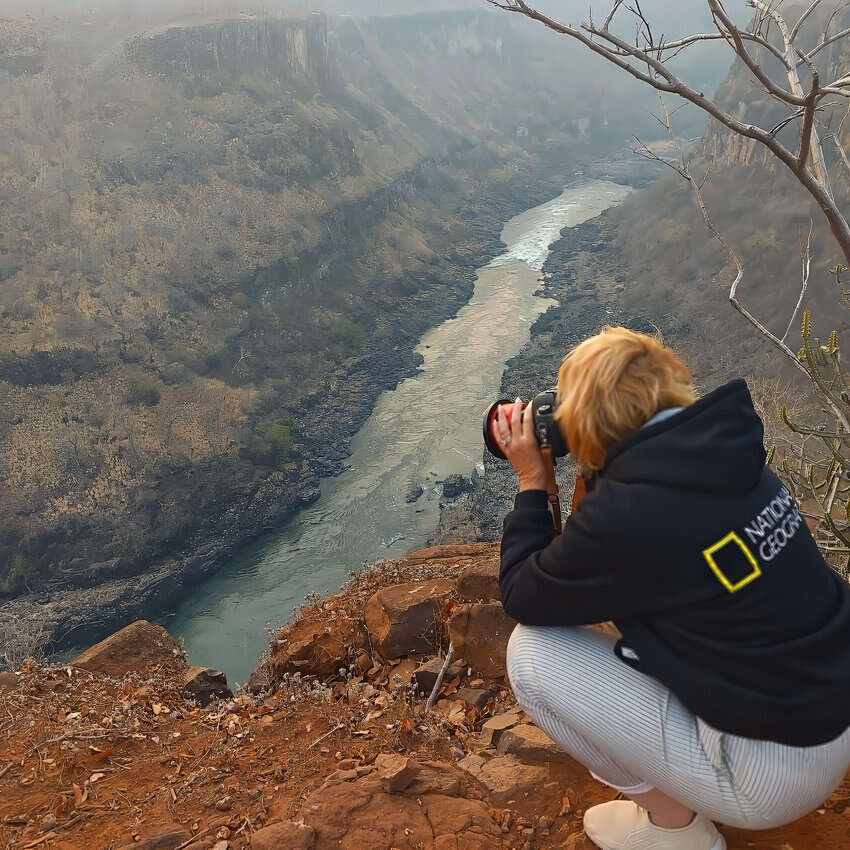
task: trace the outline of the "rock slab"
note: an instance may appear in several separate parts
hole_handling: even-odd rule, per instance
[[[304,822],[315,830],[315,843],[311,850],[362,850],[366,848],[409,848],[481,850],[497,850],[503,846],[501,829],[494,819],[483,789],[465,773],[449,763],[419,763],[417,778],[402,793],[386,793],[376,771],[351,781],[324,784],[306,799],[301,810]]]
[[[403,655],[433,652],[435,620],[445,599],[455,591],[455,581],[451,579],[433,579],[427,581],[408,583],[378,590],[368,601],[365,610],[365,622],[374,646],[387,658],[396,658]]]
[[[498,557],[491,557],[474,561],[464,568],[458,579],[457,586],[458,596],[464,601],[470,602],[487,601],[501,601],[499,582],[500,563]]]
[[[252,850],[294,850],[313,850],[315,843],[315,832],[311,827],[291,821],[285,821],[272,824],[253,833],[250,846]]]
[[[489,677],[506,676],[506,652],[509,638],[517,622],[507,615],[500,603],[492,602],[459,606],[449,622],[449,634],[458,655],[464,658],[473,671],[479,672]]]
[[[184,689],[195,698],[200,705],[206,707],[216,698],[229,699],[233,697],[233,693],[229,687],[224,673],[209,667],[197,666],[190,666],[184,675],[183,679]]]
[[[488,760],[477,754],[469,754],[458,763],[458,767],[468,772],[485,786],[489,791],[489,797],[494,806],[502,806],[513,800],[516,800],[544,783],[548,777],[548,770],[543,766],[525,765],[513,756],[497,756]]]
[[[160,667],[176,670],[186,667],[182,650],[166,630],[145,620],[137,620],[86,650],[71,662],[72,666],[86,670],[115,677],[121,677],[131,672],[150,673],[153,668]]]
[[[380,754],[375,761],[376,774],[381,780],[383,789],[388,793],[396,793],[404,790],[412,783],[419,771],[419,766],[410,758],[397,754]]]
[[[572,761],[571,757],[563,750],[542,730],[530,724],[520,724],[504,730],[498,740],[497,751],[501,754],[512,755],[525,764],[568,763]]]
[[[444,662],[444,658],[436,657],[421,665],[415,669],[413,674],[417,689],[426,694],[430,694],[435,684],[440,671]],[[462,675],[466,668],[464,664],[457,661],[451,663],[446,673],[446,679],[450,681],[460,675]]]
[[[521,722],[521,712],[517,711],[504,712],[488,719],[482,726],[481,735],[482,742],[486,745],[497,745],[505,731],[520,724]]]

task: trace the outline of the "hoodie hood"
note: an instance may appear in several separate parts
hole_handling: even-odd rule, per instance
[[[751,490],[759,482],[765,461],[763,423],[754,408],[748,386],[744,380],[736,379],[720,387],[664,421],[643,428],[623,440],[612,449],[600,474],[602,478],[632,484],[648,484],[682,489],[728,493]]]

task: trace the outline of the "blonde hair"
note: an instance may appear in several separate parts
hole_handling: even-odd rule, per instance
[[[690,370],[674,351],[664,345],[659,336],[651,336],[620,327],[605,327],[601,333],[584,341],[567,354],[560,368],[558,379],[558,396],[560,401],[555,417],[575,459],[582,468],[589,471],[601,469],[610,450],[619,441],[642,426],[658,411],[670,407],[690,405],[696,398]]]

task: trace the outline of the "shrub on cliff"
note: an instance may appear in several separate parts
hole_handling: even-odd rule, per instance
[[[8,570],[0,580],[0,593],[13,595],[24,591],[27,587],[28,579],[32,578],[33,567],[29,559],[19,553],[11,557]]]
[[[293,446],[292,423],[291,419],[283,419],[271,424],[265,430],[264,437],[270,448],[271,458],[274,465],[276,465],[282,460],[288,457],[291,453]]]
[[[132,405],[143,405],[151,407],[155,406],[160,402],[161,394],[158,381],[153,377],[145,375],[140,375],[132,379],[129,383],[126,398],[127,402]]]

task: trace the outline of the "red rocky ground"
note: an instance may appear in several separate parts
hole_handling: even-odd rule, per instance
[[[0,845],[12,848],[158,848],[162,850],[259,848],[485,850],[593,847],[580,833],[583,809],[613,796],[563,753],[517,708],[503,677],[504,646],[512,625],[497,602],[495,548],[479,545],[428,549],[400,561],[379,565],[353,579],[342,593],[305,610],[297,622],[280,634],[250,683],[254,692],[213,699],[212,692],[224,693],[221,682],[196,669],[187,670],[178,649],[163,630],[141,622],[96,646],[67,668],[45,668],[33,665],[15,674],[0,674]],[[731,850],[850,850],[850,777],[821,810],[784,829],[760,834],[725,830]],[[461,660],[450,667],[435,709],[425,716],[424,703],[440,665],[422,663],[446,647],[451,636]]]

